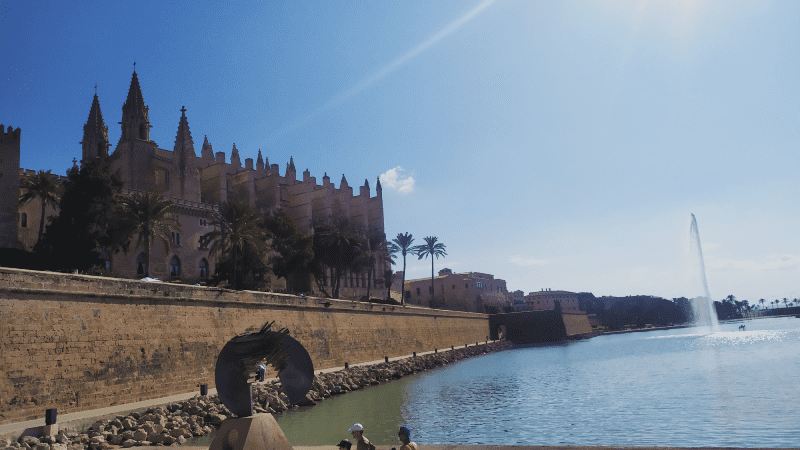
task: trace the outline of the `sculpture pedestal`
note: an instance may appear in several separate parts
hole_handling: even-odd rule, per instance
[[[210,446],[209,450],[262,450],[266,449],[285,450],[294,450],[271,414],[262,413],[247,417],[225,419],[222,423],[215,438]]]

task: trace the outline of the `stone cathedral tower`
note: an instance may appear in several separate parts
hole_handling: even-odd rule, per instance
[[[18,248],[17,232],[19,215],[17,206],[19,195],[20,148],[21,128],[14,129],[10,126],[5,130],[0,123],[0,248]]]
[[[88,120],[84,127],[83,141],[79,143],[82,145],[82,163],[100,156],[108,156],[110,145],[108,135],[108,128],[104,122],[97,94],[95,93]]]

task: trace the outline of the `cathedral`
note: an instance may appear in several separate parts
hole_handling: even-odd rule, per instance
[[[278,164],[272,164],[258,152],[257,160],[246,158],[243,165],[234,143],[228,162],[224,152],[214,152],[206,136],[197,156],[185,109],[181,107],[174,147],[167,151],[150,139],[149,107],[145,104],[138,78],[134,69],[126,101],[122,107],[121,136],[113,152],[109,153],[111,145],[97,94],[93,98],[88,119],[83,130],[81,163],[99,156],[109,156],[112,170],[124,179],[126,193],[155,191],[172,201],[176,208],[175,217],[182,226],[173,232],[169,251],[159,244],[152,247],[150,275],[162,279],[193,283],[205,281],[214,270],[214,259],[199,244],[199,237],[212,230],[210,223],[223,202],[239,199],[247,201],[266,215],[280,208],[287,212],[301,231],[311,234],[313,224],[335,215],[346,217],[357,226],[384,231],[382,192],[379,179],[376,183],[375,197],[371,197],[368,179],[355,193],[343,175],[338,188],[324,174],[321,185],[306,169],[299,181],[292,157],[281,176]],[[12,247],[31,250],[36,241],[41,210],[36,201],[17,207],[20,178],[34,174],[19,167],[21,131],[10,128],[0,136],[0,210],[8,212],[0,216],[0,247]],[[105,255],[107,268],[115,275],[132,278],[143,276],[146,262],[141,248],[132,249],[127,253]],[[358,298],[366,293],[367,277],[365,273],[347,273],[342,280],[341,298]],[[284,288],[284,280],[273,280],[273,289]],[[47,210],[46,216],[54,215],[57,211]]]

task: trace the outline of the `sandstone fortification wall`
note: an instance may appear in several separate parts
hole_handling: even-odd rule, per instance
[[[486,340],[489,334],[488,315],[394,306],[267,293],[241,292],[166,283],[158,283],[0,268],[0,424],[43,417],[45,409],[56,407],[60,414],[127,403],[197,390],[200,384],[214,385],[214,363],[223,345],[236,334],[259,329],[265,322],[274,320],[276,326],[287,328],[308,350],[317,369],[357,363]]]

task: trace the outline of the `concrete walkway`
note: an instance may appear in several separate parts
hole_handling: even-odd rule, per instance
[[[63,414],[59,412],[57,418],[57,422],[62,430],[67,427],[79,427],[83,425],[91,425],[97,420],[113,416],[126,414],[133,411],[142,410],[155,406],[183,401],[198,395],[199,391],[175,395],[108,407]],[[0,425],[0,436],[6,436],[28,434],[34,431],[33,428],[45,426],[45,418],[37,419]],[[369,366],[384,363],[384,359],[348,365],[352,367]],[[344,370],[343,366],[314,371],[318,374],[334,372]],[[389,362],[410,358],[413,354],[389,358]],[[214,396],[217,392],[216,388],[210,388],[207,393]],[[419,356],[433,354],[433,351],[416,353]],[[265,380],[265,382],[278,381],[277,377]],[[454,349],[466,348],[464,346],[459,346]],[[472,347],[474,343],[466,345]],[[451,351],[450,348],[442,351]]]

